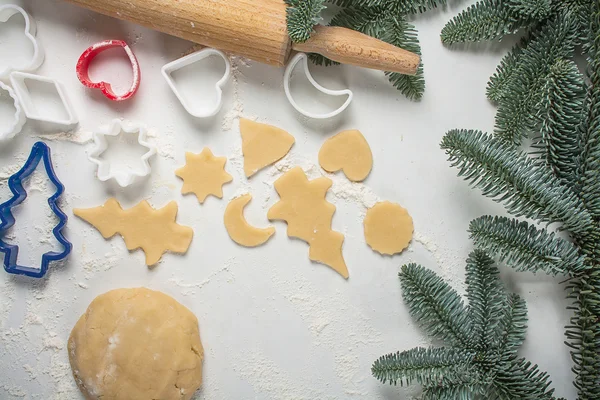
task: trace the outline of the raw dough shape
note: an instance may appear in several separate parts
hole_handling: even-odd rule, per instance
[[[197,197],[201,205],[209,195],[213,195],[219,198],[223,198],[223,193],[222,186],[227,183],[233,180],[232,176],[225,171],[226,157],[215,157],[209,148],[205,147],[200,154],[194,154],[190,152],[186,152],[186,165],[174,173],[184,181],[182,189],[182,194],[194,193]]]
[[[122,236],[129,250],[142,249],[146,255],[146,265],[151,266],[156,264],[167,251],[178,253],[186,253],[191,243],[193,232],[192,228],[180,225],[175,222],[178,209],[177,203],[173,201],[157,211],[144,200],[132,208],[124,210],[116,199],[111,198],[103,205],[98,207],[86,209],[74,209],[74,214],[96,228],[106,240],[118,233]]]
[[[263,168],[272,164],[280,160],[288,153],[295,142],[295,138],[287,132],[279,128],[269,125],[259,123],[246,119],[241,118],[240,121],[240,130],[242,138],[242,148],[244,159],[244,169],[247,179]]]
[[[257,247],[267,242],[275,232],[275,228],[271,227],[262,229],[251,226],[246,220],[243,214],[244,209],[253,197],[249,193],[230,201],[225,211],[224,218],[224,224],[231,239],[235,242],[246,247]]]
[[[414,227],[412,218],[406,209],[397,204],[387,201],[380,202],[367,211],[364,221],[364,233],[367,244],[374,250],[385,255],[391,255],[398,254],[408,247],[413,237]]]
[[[326,194],[333,183],[330,179],[323,177],[310,181],[300,167],[295,167],[275,181],[275,188],[281,199],[278,203],[274,204],[268,212],[268,219],[273,220],[284,220],[288,225],[287,236],[298,238],[307,242],[310,246],[309,257],[312,261],[320,262],[330,267],[347,279],[349,275],[342,253],[342,247],[345,237],[340,233],[332,230],[332,219],[337,207],[325,200]]]
[[[363,181],[370,174],[373,164],[373,158],[370,146],[360,131],[356,130],[347,130],[340,133],[328,139],[323,145],[319,153],[319,162],[322,168],[329,172],[335,172],[342,170],[348,179],[355,182]]]
[[[134,400],[139,399],[190,400],[202,382],[203,349],[200,338],[197,318],[191,311],[166,294],[144,288],[112,290],[95,298],[73,328],[68,341],[68,352],[71,368],[76,382],[86,399]]]

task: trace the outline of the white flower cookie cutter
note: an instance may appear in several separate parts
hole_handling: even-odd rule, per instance
[[[0,81],[0,96],[7,94],[13,101],[14,105],[13,106],[15,111],[13,120],[4,121],[0,121],[0,141],[8,140],[12,138],[21,131],[26,121],[26,117],[24,112],[20,105],[18,98],[13,89]]]
[[[8,78],[11,72],[18,70],[21,71],[33,71],[40,67],[44,60],[44,52],[42,47],[36,39],[36,25],[34,21],[23,8],[13,4],[8,4],[0,6],[0,23],[6,23],[13,15],[20,14],[24,17],[25,23],[25,27],[24,34],[31,42],[33,46],[33,54],[27,65],[19,66],[10,65],[10,62],[0,56],[0,79]],[[7,54],[7,60],[12,59],[11,54]],[[2,62],[8,62],[5,66]]]
[[[126,187],[132,184],[138,178],[146,177],[150,174],[151,170],[149,163],[149,159],[157,153],[156,148],[147,141],[147,135],[146,130],[143,126],[115,119],[110,125],[101,129],[93,134],[94,146],[91,150],[88,157],[90,161],[98,165],[97,174],[98,179],[103,182],[113,179],[122,187]],[[105,136],[111,136],[116,137],[122,134],[136,134],[140,145],[148,149],[146,153],[141,156],[140,160],[141,170],[137,170],[126,167],[117,168],[108,161],[102,160],[100,156],[108,149],[108,143]]]
[[[215,116],[220,110],[223,103],[222,94],[223,96],[223,86],[229,81],[231,74],[231,64],[229,58],[221,51],[211,48],[206,48],[188,55],[167,64],[162,67],[162,74],[173,92],[179,100],[188,113],[197,118],[205,118]],[[176,71],[209,57],[211,56],[217,56],[223,59],[225,63],[225,72],[222,78],[216,83],[215,87],[217,96],[217,100],[214,107],[210,107],[197,109],[192,106],[185,97],[180,92],[175,84],[172,74]]]
[[[298,112],[307,117],[315,119],[326,119],[334,117],[345,111],[353,100],[353,93],[350,89],[336,90],[328,89],[319,84],[313,77],[309,70],[308,63],[308,56],[304,53],[299,53],[291,59],[286,68],[284,75],[284,87],[285,93],[290,103]],[[296,66],[299,62],[303,62],[303,66],[306,76],[310,82],[316,89],[325,94],[332,96],[348,96],[348,97],[344,104],[337,109],[329,113],[319,114],[308,111],[302,108],[294,99],[291,94],[290,85],[290,78]]]
[[[47,122],[67,127],[75,125],[79,122],[71,102],[68,97],[64,86],[60,81],[50,78],[32,74],[19,72],[13,72],[10,76],[10,80],[15,93],[28,119],[44,122]],[[46,116],[41,113],[36,106],[33,101],[29,90],[26,81],[34,81],[45,84],[53,85],[56,92],[61,100],[62,106],[65,113],[65,118]]]

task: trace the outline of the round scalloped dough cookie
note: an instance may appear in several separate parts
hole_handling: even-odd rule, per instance
[[[364,222],[364,233],[367,244],[374,250],[384,255],[391,255],[398,254],[408,247],[413,236],[414,228],[413,221],[407,210],[397,204],[386,201],[375,204],[372,208],[368,210]]]
[[[160,399],[165,400],[175,399],[179,400],[191,398],[202,382],[202,370],[203,350],[200,339],[197,319],[191,311],[166,294],[143,288],[112,290],[94,299],[83,316],[77,322],[70,335],[68,346],[70,364],[77,384],[87,399],[136,400]]]

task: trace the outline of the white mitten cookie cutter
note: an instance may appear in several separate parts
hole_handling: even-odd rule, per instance
[[[328,89],[319,84],[313,77],[308,68],[308,56],[304,53],[299,53],[291,59],[286,68],[284,76],[284,87],[285,93],[290,103],[298,112],[307,117],[315,119],[326,119],[334,117],[345,111],[352,101],[353,99],[353,93],[350,89],[338,90],[334,90]],[[332,96],[348,96],[346,102],[336,110],[329,113],[319,114],[307,111],[298,105],[291,95],[290,86],[290,78],[297,64],[302,61],[303,63],[303,67],[307,78],[316,89],[325,94]]]
[[[169,85],[171,89],[188,113],[197,118],[205,118],[214,116],[219,112],[222,106],[223,102],[222,96],[223,92],[223,86],[227,83],[230,78],[231,72],[231,64],[229,58],[222,52],[218,50],[210,48],[206,48],[169,63],[163,66],[161,71],[163,76]],[[220,56],[225,61],[225,72],[222,78],[216,83],[215,87],[217,95],[217,100],[214,107],[199,109],[195,109],[190,105],[185,97],[178,90],[172,77],[172,73],[178,70],[211,56]]]
[[[104,182],[114,178],[121,187],[126,187],[132,184],[136,179],[148,176],[151,172],[151,168],[149,164],[149,159],[157,152],[156,148],[147,141],[147,135],[146,130],[143,126],[115,119],[110,125],[98,131],[93,134],[94,146],[88,156],[89,160],[98,166],[97,172],[97,176],[100,181]],[[130,168],[116,168],[108,161],[102,160],[100,157],[109,146],[105,136],[118,136],[124,133],[127,134],[136,134],[140,145],[148,149],[148,150],[140,159],[142,167],[142,171],[136,171]]]
[[[71,103],[67,95],[65,87],[60,81],[50,78],[37,75],[19,72],[13,72],[10,76],[10,80],[16,95],[28,119],[52,123],[68,127],[72,126],[78,123],[78,119]],[[54,85],[56,91],[60,98],[67,117],[66,119],[48,117],[41,115],[31,98],[30,92],[24,80],[35,81]]]
[[[38,42],[35,36],[36,34],[36,25],[34,21],[23,8],[13,4],[8,4],[6,5],[0,6],[0,23],[5,23],[13,16],[19,13],[23,15],[25,22],[25,35],[31,42],[33,46],[33,55],[29,62],[23,66],[12,66],[9,64],[4,67],[0,66],[0,79],[8,78],[11,72],[18,70],[21,71],[33,71],[40,67],[44,60],[44,52],[42,47]]]
[[[0,141],[7,140],[13,138],[16,134],[20,133],[26,121],[26,117],[24,112],[20,105],[18,98],[13,89],[6,85],[0,81],[0,94],[6,93],[13,99],[15,112],[13,120],[7,123],[3,121],[0,122]]]

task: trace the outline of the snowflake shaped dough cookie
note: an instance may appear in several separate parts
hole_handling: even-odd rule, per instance
[[[219,198],[223,198],[223,193],[222,186],[227,183],[233,180],[232,176],[225,171],[226,157],[215,157],[209,148],[204,148],[201,153],[197,154],[186,152],[186,165],[174,173],[184,181],[182,189],[182,194],[194,193],[197,197],[199,202],[203,203],[208,196],[212,195]]]

